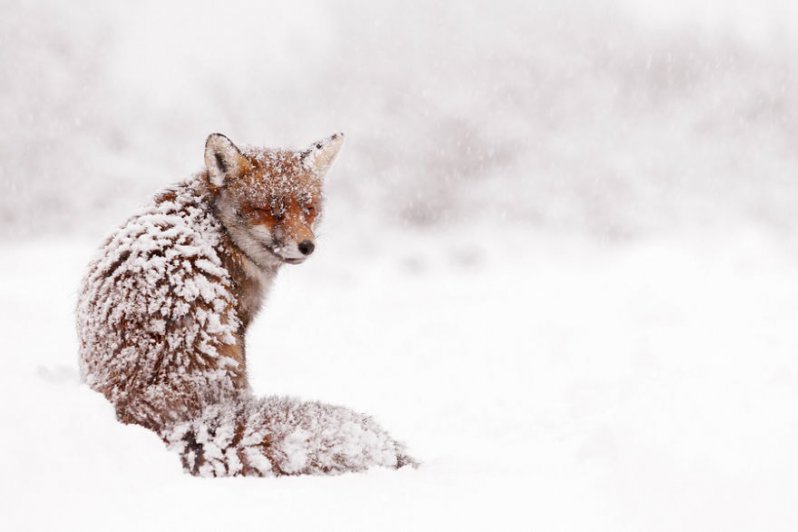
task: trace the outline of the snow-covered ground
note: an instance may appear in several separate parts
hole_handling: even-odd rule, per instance
[[[3,370],[0,374],[0,530],[498,530],[793,531],[798,521],[798,338],[795,333],[798,298],[798,248],[754,229],[735,228],[725,235],[610,244],[486,226],[457,231],[339,234],[334,222],[311,261],[299,267],[285,267],[267,307],[251,329],[248,352],[252,385],[258,393],[289,394],[348,405],[372,413],[424,463],[418,470],[379,470],[337,477],[198,479],[182,473],[177,459],[146,429],[118,424],[107,401],[78,382],[73,314],[78,281],[96,243],[76,238],[4,244],[0,253],[0,336],[3,340]]]

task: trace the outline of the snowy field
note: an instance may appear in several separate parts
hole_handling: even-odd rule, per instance
[[[0,335],[4,345],[0,387],[0,531],[391,530],[774,532],[798,530],[798,40],[798,8],[788,0],[619,0],[411,2],[400,0],[165,2],[6,0],[0,12]],[[285,394],[349,406],[370,413],[423,463],[420,468],[332,477],[204,479],[190,478],[152,432],[117,423],[109,403],[79,383],[73,311],[83,270],[104,236],[158,190],[201,169],[204,138],[218,130],[239,143],[300,146],[341,129],[348,138],[327,185],[327,207],[314,257],[301,267],[286,267],[247,338],[250,381],[257,394]]]
[[[309,264],[283,270],[269,304],[251,329],[249,351],[252,387],[259,393],[288,394],[348,405],[372,413],[424,463],[418,470],[379,470],[339,477],[199,479],[188,476],[153,433],[117,423],[108,402],[78,383],[72,313],[77,282],[94,246],[82,240],[55,240],[4,246],[0,260],[0,333],[5,345],[5,367],[0,376],[0,424],[3,428],[0,530],[618,530],[672,531],[741,530],[794,531],[798,516],[798,371],[796,326],[798,249],[751,230],[736,230],[732,238],[662,240],[618,247],[518,233],[496,240],[487,232],[391,236],[367,249],[354,244],[377,234],[328,235]]]

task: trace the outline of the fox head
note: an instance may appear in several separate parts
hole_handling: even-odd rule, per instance
[[[262,268],[273,268],[282,263],[297,264],[302,262],[315,250],[314,229],[322,209],[322,180],[337,156],[343,141],[343,133],[337,133],[313,144],[307,149],[299,151],[248,147],[241,150],[223,134],[214,133],[207,138],[205,149],[205,161],[209,186],[214,196],[217,213],[236,245],[256,264]]]

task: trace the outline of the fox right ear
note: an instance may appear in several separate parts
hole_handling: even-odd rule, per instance
[[[241,172],[244,161],[244,158],[237,146],[229,139],[226,136],[219,133],[212,133],[206,140],[204,157],[206,166],[209,173],[210,182],[217,187],[221,187],[224,183],[226,176],[237,175]]]

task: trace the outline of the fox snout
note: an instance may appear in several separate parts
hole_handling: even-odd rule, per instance
[[[305,239],[298,242],[293,240],[285,241],[275,240],[274,242],[273,249],[280,257],[294,261],[302,261],[308,256],[312,254],[315,249],[315,242],[311,239]]]
[[[271,233],[271,239],[281,256],[291,259],[303,260],[308,256],[312,254],[315,249],[315,238],[312,229],[309,225],[302,223],[292,225],[282,224],[278,224],[273,227]]]
[[[298,250],[304,255],[309,255],[314,252],[315,247],[315,243],[311,240],[304,240],[298,244]]]

